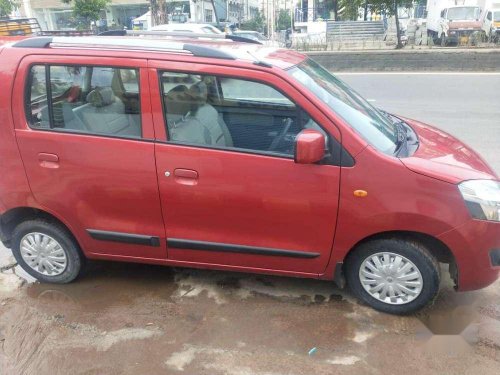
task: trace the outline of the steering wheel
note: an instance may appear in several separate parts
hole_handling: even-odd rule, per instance
[[[269,148],[269,151],[275,151],[281,143],[288,132],[292,124],[292,120],[291,118],[287,118],[284,122],[285,123],[282,130],[276,137],[272,142]]]

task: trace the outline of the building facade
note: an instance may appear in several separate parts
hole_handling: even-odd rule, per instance
[[[213,0],[167,0],[170,22],[177,22],[216,23],[217,19],[222,22],[238,23],[254,17],[259,8],[259,0]],[[73,30],[86,27],[89,25],[82,25],[81,20],[76,19],[71,9],[71,5],[65,4],[60,0],[22,0],[18,15],[37,18],[43,30]],[[150,4],[148,0],[112,0],[106,9],[102,11],[98,25],[113,28],[132,28],[132,20],[147,13],[150,9]]]

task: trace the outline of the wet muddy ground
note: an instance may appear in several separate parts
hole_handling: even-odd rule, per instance
[[[23,282],[19,268],[4,270],[0,275],[0,374],[10,375],[31,374],[200,374],[261,375],[290,374],[399,374],[403,373],[436,374],[498,374],[500,367],[500,282],[480,291],[468,293],[455,293],[446,278],[440,295],[435,304],[418,315],[407,317],[398,317],[379,313],[357,303],[348,292],[337,289],[330,282],[233,273],[172,268],[133,264],[99,262],[91,264],[87,273],[76,282],[68,285],[53,285]],[[11,263],[8,250],[1,248],[0,253],[0,267]]]

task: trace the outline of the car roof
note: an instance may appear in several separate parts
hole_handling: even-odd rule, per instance
[[[237,42],[225,39],[213,39],[209,36],[200,38],[184,37],[161,37],[152,35],[147,37],[127,36],[100,36],[66,37],[37,37],[27,38],[13,44],[12,47],[35,48],[50,48],[79,49],[84,48],[114,51],[119,50],[141,51],[155,53],[160,52],[178,54],[188,54],[196,56],[229,60],[239,60],[252,63],[262,63],[282,69],[287,69],[302,62],[307,57],[297,51],[272,47],[259,44]]]

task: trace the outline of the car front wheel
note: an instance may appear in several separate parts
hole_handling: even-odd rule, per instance
[[[364,243],[352,252],[346,260],[346,275],[348,284],[356,296],[365,303],[380,311],[393,314],[407,314],[415,312],[430,303],[438,293],[440,280],[439,264],[426,248],[419,243],[410,240],[394,239],[381,239]]]

